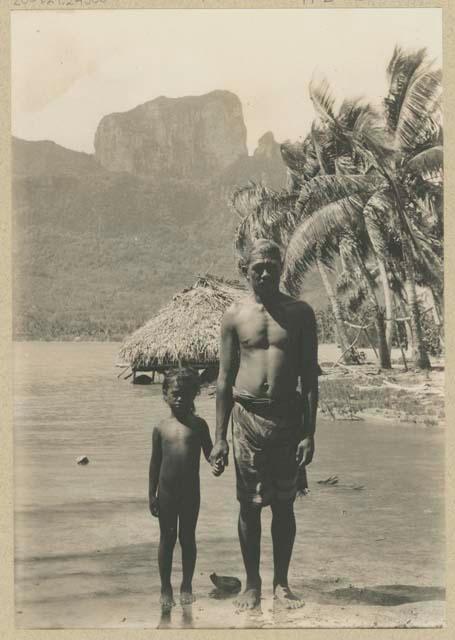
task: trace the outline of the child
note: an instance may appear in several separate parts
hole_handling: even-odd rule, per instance
[[[182,570],[183,576],[180,592],[180,604],[189,604],[195,601],[192,591],[192,580],[196,559],[195,532],[200,503],[199,465],[201,448],[207,461],[213,446],[207,423],[196,415],[193,401],[199,390],[199,380],[197,372],[189,368],[185,368],[166,374],[162,388],[164,399],[171,409],[170,415],[154,428],[152,438],[152,450],[149,473],[149,503],[151,514],[159,518],[160,538],[158,560],[161,582],[161,605],[165,610],[175,605],[171,583],[172,558],[177,536],[177,529],[182,552]],[[213,466],[214,476],[222,473],[220,464]]]

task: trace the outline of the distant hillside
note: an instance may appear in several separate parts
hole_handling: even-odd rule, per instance
[[[103,171],[99,164],[91,154],[69,150],[51,141],[44,141],[36,142],[23,140],[13,137],[12,145],[13,159],[13,173],[15,177],[52,176],[65,174],[86,175]]]
[[[137,163],[128,170],[112,170],[99,150],[100,138],[98,133],[97,154],[93,155],[71,151],[49,141],[31,142],[12,138],[14,233],[14,333],[16,338],[55,339],[72,336],[120,338],[144,322],[178,290],[192,283],[198,274],[207,272],[228,277],[237,277],[233,250],[233,233],[237,219],[228,206],[228,198],[233,186],[263,180],[276,189],[285,185],[285,169],[272,134],[263,136],[253,157],[243,153],[243,142],[232,142],[234,160],[227,165],[223,150],[209,172],[186,177],[154,165],[143,159],[150,172],[137,171]],[[172,135],[167,142],[169,153],[184,165],[184,154]],[[153,154],[153,147],[141,146],[140,127],[135,138],[141,154]],[[228,118],[224,97],[217,96],[221,117]],[[306,296],[313,304],[320,295],[319,283],[313,288],[317,296]],[[237,125],[233,138],[239,138],[238,110],[232,109]],[[192,152],[195,166],[202,167],[206,161],[197,162],[194,156],[196,144]],[[209,110],[213,110],[213,94],[208,94]],[[229,126],[222,125],[223,136],[229,136]],[[204,95],[197,102],[204,113]],[[177,111],[182,109],[178,99],[174,101]],[[228,93],[227,104],[236,102]],[[161,131],[162,140],[166,130],[165,126]],[[311,295],[311,277],[308,282]]]

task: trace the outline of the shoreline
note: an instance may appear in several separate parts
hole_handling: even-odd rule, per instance
[[[410,370],[406,371],[398,364],[393,364],[391,370],[382,370],[370,361],[362,365],[337,367],[326,362],[322,364],[323,375],[320,376],[320,412],[330,418],[338,420],[380,419],[429,427],[441,426],[445,425],[445,399],[444,395],[445,369],[444,361],[440,359],[433,363],[433,368],[429,371]]]
[[[319,361],[322,371],[319,380],[320,394],[319,411],[322,416],[332,420],[355,421],[378,419],[401,424],[419,425],[427,428],[445,425],[444,391],[445,363],[443,358],[432,358],[432,369],[428,371],[413,370],[410,365],[407,372],[403,368],[399,349],[392,349],[392,370],[381,370],[375,360],[373,349],[364,349],[365,363],[347,366],[338,362],[340,352],[336,344],[319,344]],[[107,349],[111,346],[114,356],[111,373],[114,378],[118,377],[115,361],[116,354],[121,343],[110,340],[72,340],[61,341],[37,340],[12,341],[20,349],[27,349],[27,345],[36,344],[41,348],[45,345],[60,344],[65,349],[73,350],[82,347],[98,346]],[[127,384],[125,380],[119,382]]]

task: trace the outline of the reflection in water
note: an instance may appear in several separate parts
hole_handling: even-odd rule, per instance
[[[167,607],[163,607],[161,610],[161,614],[159,623],[157,627],[158,628],[169,628],[171,625],[171,613],[172,609]]]
[[[182,605],[182,626],[186,628],[193,627],[193,621],[192,606],[191,604],[189,605]]]
[[[193,618],[192,605],[190,604],[188,605],[182,605],[182,615],[180,624],[176,624],[175,615],[174,616],[174,625],[172,625],[172,610],[176,608],[163,607],[161,610],[161,614],[159,623],[157,627],[159,629],[175,627],[188,628],[193,628]]]
[[[260,628],[264,626],[264,616],[261,604],[260,602],[254,609],[250,609],[243,612],[244,616],[244,621],[243,628]]]

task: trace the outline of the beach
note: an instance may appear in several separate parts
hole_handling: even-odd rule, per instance
[[[18,628],[161,627],[233,628],[256,627],[432,627],[444,624],[445,549],[444,544],[444,433],[443,424],[412,424],[368,416],[356,421],[319,419],[315,458],[308,470],[310,494],[296,502],[297,535],[291,568],[291,585],[305,596],[305,608],[284,614],[273,611],[271,580],[272,558],[269,509],[263,512],[262,574],[264,589],[260,612],[236,614],[231,598],[215,599],[209,576],[212,572],[244,578],[238,541],[234,470],[232,463],[221,478],[214,479],[205,460],[201,461],[202,502],[197,532],[198,556],[194,585],[197,601],[190,607],[176,606],[169,616],[160,616],[157,562],[158,523],[147,511],[148,466],[153,425],[168,411],[161,398],[159,385],[141,387],[117,378],[115,366],[118,343],[51,343],[26,342],[15,344],[15,554],[16,624]],[[195,404],[199,414],[206,419],[214,435],[214,399],[202,393]],[[180,552],[177,545],[174,562],[174,587],[179,588]],[[76,465],[76,457],[86,455],[90,460],[86,466]],[[336,485],[321,483],[333,474],[339,478]]]

